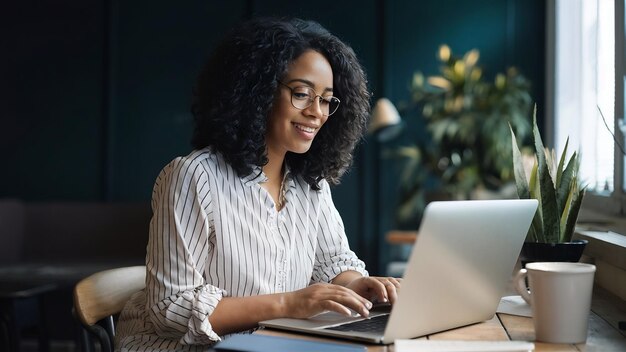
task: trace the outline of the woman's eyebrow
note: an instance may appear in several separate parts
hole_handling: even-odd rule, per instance
[[[287,83],[299,82],[309,86],[312,88],[316,87],[315,86],[314,83],[310,81],[305,79],[295,78],[296,79],[292,79],[286,82]],[[333,92],[333,88],[327,87],[322,91],[325,92]]]

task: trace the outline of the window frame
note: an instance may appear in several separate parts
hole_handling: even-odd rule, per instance
[[[625,0],[615,0],[615,95],[614,110],[615,122],[614,129],[616,138],[624,147],[626,143],[624,136],[626,128],[624,105],[624,93],[625,67],[624,60],[626,56],[624,52],[626,39],[625,12]],[[546,4],[546,73],[547,77],[546,82],[545,125],[546,131],[545,139],[551,147],[555,145],[555,102],[556,42],[556,0],[549,0]],[[614,149],[614,189],[612,193],[587,191],[583,205],[583,210],[590,210],[608,215],[619,216],[626,216],[626,195],[624,177],[625,157],[621,151],[617,145]],[[621,229],[621,233],[626,235],[626,229]]]

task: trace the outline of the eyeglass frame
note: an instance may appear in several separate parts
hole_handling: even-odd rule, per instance
[[[330,105],[331,102],[327,100],[324,96],[320,95],[311,87],[305,85],[296,87],[292,87],[278,80],[277,82],[290,90],[290,101],[292,106],[297,109],[302,110],[306,109],[312,106],[314,102],[318,97],[326,102]],[[309,89],[314,92],[315,95],[309,99],[308,105],[302,108],[296,106],[293,101],[294,95],[294,90],[297,88],[305,88]],[[337,106],[334,111],[327,114],[321,113],[325,116],[330,116],[334,114],[338,109],[342,101],[338,98],[333,96],[328,99],[336,100]],[[318,98],[318,104],[321,102]]]

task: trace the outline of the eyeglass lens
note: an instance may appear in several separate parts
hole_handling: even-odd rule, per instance
[[[333,114],[338,108],[340,102],[338,98],[334,97],[325,97],[317,95],[314,90],[308,87],[296,87],[291,89],[292,91],[291,101],[294,107],[301,109],[305,109],[311,106],[316,98],[318,99],[323,114],[329,116]]]

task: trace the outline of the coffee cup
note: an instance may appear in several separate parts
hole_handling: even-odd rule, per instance
[[[526,268],[519,271],[516,275],[513,282],[516,289],[524,300],[531,305],[536,337],[537,341],[553,343],[581,343],[586,341],[594,275],[596,269],[594,265],[582,263],[558,262],[537,262],[526,264]]]

